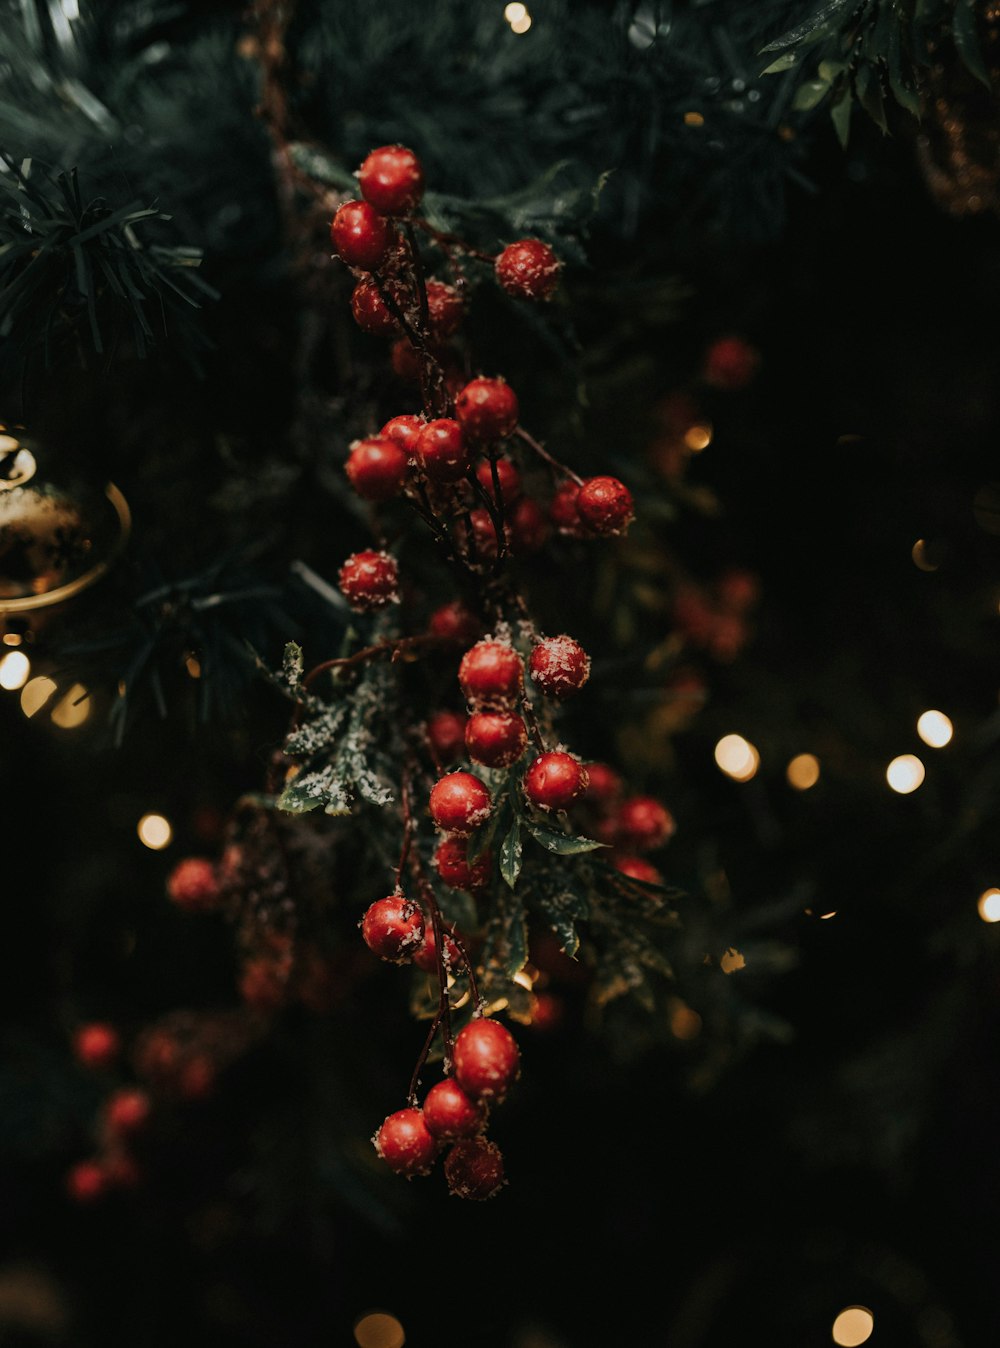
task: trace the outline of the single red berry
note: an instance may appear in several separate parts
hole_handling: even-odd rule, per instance
[[[529,659],[529,671],[532,679],[541,692],[548,696],[559,699],[567,697],[580,689],[587,682],[590,672],[590,658],[582,646],[567,634],[555,637],[543,639],[534,646]]]
[[[427,973],[437,973],[437,944],[432,926],[425,923],[425,927],[423,941],[413,954],[412,962],[418,968]],[[445,932],[443,963],[447,971],[461,967],[462,958],[458,947],[450,934]]]
[[[476,467],[476,475],[480,484],[492,499],[497,500],[493,477],[493,469],[495,465],[497,480],[499,484],[499,499],[506,505],[510,505],[520,496],[522,489],[521,478],[517,468],[509,458],[501,457],[496,459],[494,466],[488,459]]]
[[[447,837],[439,844],[434,855],[434,862],[442,882],[450,887],[472,892],[488,883],[492,867],[492,857],[488,851],[480,855],[473,861],[468,860],[468,843],[466,837]]]
[[[730,335],[718,339],[710,345],[706,353],[703,370],[704,383],[725,391],[738,391],[748,386],[752,381],[760,363],[760,353],[740,336]]]
[[[550,298],[558,283],[561,263],[554,251],[545,243],[532,239],[523,239],[509,245],[500,253],[495,262],[495,272],[499,283],[506,292],[519,298],[535,300],[545,300]]]
[[[454,1069],[456,1082],[467,1094],[477,1100],[501,1100],[519,1075],[520,1057],[516,1041],[510,1031],[496,1020],[479,1018],[472,1021],[461,1030],[455,1041],[454,1050]]]
[[[379,211],[387,215],[401,215],[413,210],[420,202],[424,189],[424,178],[421,163],[412,151],[401,145],[381,147],[370,152],[362,163],[357,175],[363,198]]]
[[[521,554],[528,554],[538,552],[547,541],[549,530],[548,522],[540,506],[531,497],[523,496],[513,506],[508,517],[509,521],[512,551]]]
[[[362,330],[374,336],[387,337],[395,335],[398,330],[398,322],[383,298],[378,286],[372,278],[364,278],[356,285],[351,298],[351,308],[354,319]],[[394,288],[389,286],[390,294]]]
[[[634,518],[633,498],[628,488],[616,478],[604,476],[587,479],[580,488],[576,500],[577,510],[582,521],[590,530],[602,536],[609,536],[623,533]]]
[[[550,505],[549,514],[551,522],[561,534],[573,537],[584,537],[588,532],[580,516],[577,504],[580,488],[576,482],[567,479],[558,489]]]
[[[435,340],[441,340],[455,333],[461,325],[464,315],[464,303],[458,292],[451,286],[441,281],[431,279],[425,284],[430,331]]]
[[[354,554],[345,561],[339,572],[339,587],[352,606],[358,610],[374,609],[399,600],[397,563],[387,553],[368,550]]]
[[[736,568],[724,572],[717,582],[717,588],[720,600],[724,607],[737,614],[742,614],[755,606],[759,599],[760,589],[758,578],[751,572]]]
[[[216,868],[208,859],[192,857],[180,861],[172,871],[167,882],[168,898],[180,908],[192,912],[205,912],[217,907],[220,895],[220,889]]]
[[[519,759],[527,745],[527,729],[522,716],[507,712],[477,712],[470,717],[465,729],[465,744],[471,759],[488,767],[495,768],[508,767]]]
[[[453,1079],[447,1078],[431,1088],[426,1097],[423,1105],[424,1119],[429,1132],[439,1141],[450,1141],[475,1135],[482,1129],[486,1121],[486,1111],[483,1105],[469,1097]]]
[[[717,613],[708,641],[708,650],[714,658],[725,663],[733,661],[746,644],[749,634],[748,626],[741,616],[733,613]]]
[[[543,991],[534,995],[531,1010],[530,1028],[538,1032],[547,1033],[557,1028],[565,1017],[565,1004],[562,998],[556,994],[547,991]]]
[[[450,1193],[454,1196],[470,1200],[486,1200],[495,1196],[505,1184],[502,1154],[496,1144],[483,1137],[474,1137],[455,1142],[444,1164],[444,1171]]]
[[[589,781],[583,797],[588,804],[600,809],[609,808],[621,796],[623,789],[623,781],[620,775],[606,763],[594,762],[587,765]]]
[[[376,502],[388,500],[400,492],[406,479],[409,461],[406,451],[395,439],[379,437],[353,442],[344,470],[356,492],[365,499]]]
[[[376,901],[367,908],[361,923],[363,939],[370,949],[383,960],[398,963],[408,962],[424,937],[424,920],[420,908],[402,895],[394,894]]]
[[[367,201],[350,201],[341,206],[334,216],[331,225],[331,239],[338,254],[346,265],[368,271],[375,271],[384,259],[392,239],[392,229],[386,220]]]
[[[248,1006],[260,1011],[275,1011],[286,1003],[288,996],[288,970],[269,956],[258,956],[245,961],[240,974],[239,989],[241,998]]]
[[[460,685],[467,699],[475,705],[485,707],[495,706],[502,707],[519,696],[523,688],[523,663],[519,654],[508,643],[492,640],[481,640],[465,652],[459,666],[458,676]]]
[[[527,770],[524,779],[524,791],[532,804],[546,810],[564,810],[585,790],[588,780],[587,771],[579,761],[570,754],[556,751],[544,753],[537,757]]]
[[[461,600],[454,600],[440,607],[432,614],[428,624],[428,629],[431,634],[447,642],[464,645],[476,640],[481,631],[481,624],[473,612]]]
[[[717,617],[716,610],[711,606],[703,592],[695,585],[681,585],[675,593],[673,614],[674,622],[681,633],[695,645],[706,645],[710,640]]]
[[[623,843],[640,851],[654,850],[665,844],[673,835],[676,830],[676,824],[670,812],[656,799],[648,796],[637,796],[625,800],[618,809],[616,822],[618,839]]]
[[[372,1140],[378,1155],[396,1173],[409,1177],[428,1173],[437,1153],[437,1142],[427,1128],[422,1111],[416,1108],[405,1108],[390,1115],[386,1118]]]
[[[411,343],[408,338],[403,337],[393,343],[390,356],[392,369],[399,378],[409,384],[419,383],[422,367],[422,358],[420,353]]]
[[[469,453],[461,427],[456,419],[442,418],[431,421],[422,427],[417,443],[416,457],[428,478],[435,482],[449,483],[463,478],[469,469]]]
[[[650,884],[662,885],[663,877],[659,870],[643,857],[628,855],[617,855],[611,860],[614,868],[630,878]]]
[[[148,1122],[151,1114],[151,1101],[146,1092],[135,1088],[122,1088],[111,1095],[104,1104],[104,1120],[109,1134],[118,1139],[132,1136],[144,1129]]]
[[[103,1069],[110,1067],[118,1059],[121,1049],[121,1039],[115,1027],[107,1023],[95,1022],[80,1026],[74,1037],[74,1051],[78,1062],[90,1068]]]
[[[189,1101],[201,1100],[211,1095],[216,1084],[217,1074],[215,1065],[209,1057],[200,1054],[193,1057],[186,1062],[180,1072],[178,1083],[178,1092],[182,1099]]]
[[[76,1203],[89,1204],[98,1200],[104,1196],[109,1188],[108,1177],[104,1166],[96,1160],[86,1160],[78,1163],[71,1168],[66,1177],[66,1187],[69,1195]]]
[[[136,1056],[136,1070],[139,1075],[159,1083],[169,1080],[176,1070],[180,1056],[180,1049],[175,1035],[167,1029],[155,1028],[141,1039]]]
[[[468,718],[463,714],[443,709],[431,715],[427,722],[427,736],[431,747],[438,759],[447,763],[463,756],[466,723]]]
[[[510,435],[517,425],[519,410],[516,395],[503,379],[479,377],[466,384],[456,396],[456,416],[466,434],[472,439],[480,441],[495,441]]]
[[[416,452],[416,446],[419,435],[425,423],[422,418],[416,415],[405,414],[393,418],[384,425],[379,433],[381,437],[393,440],[405,450],[409,458],[413,458]]]
[[[432,818],[435,824],[444,831],[465,835],[471,834],[475,828],[489,817],[492,807],[492,802],[488,787],[477,777],[467,772],[454,772],[440,779],[431,792],[429,805]]]
[[[495,525],[489,511],[484,508],[478,508],[469,512],[467,526],[463,521],[458,530],[470,554],[479,559],[492,559],[498,555],[498,537]],[[509,534],[509,530],[505,528],[505,539]]]

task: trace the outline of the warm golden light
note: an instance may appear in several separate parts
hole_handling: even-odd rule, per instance
[[[528,11],[526,7],[523,3],[512,2],[507,4],[504,11],[504,17],[507,22],[512,24],[526,17]]]
[[[702,1017],[695,1011],[679,998],[672,998],[668,1005],[670,1030],[674,1037],[682,1041],[690,1041],[696,1038],[702,1029]]]
[[[832,1329],[832,1341],[841,1348],[856,1348],[867,1341],[873,1332],[874,1318],[871,1311],[861,1306],[850,1306],[841,1311],[835,1319]]]
[[[940,564],[940,558],[937,552],[927,540],[920,539],[915,542],[911,551],[911,556],[914,563],[921,571],[932,572],[937,570]]]
[[[152,812],[142,816],[138,823],[137,828],[138,837],[143,844],[152,850],[161,850],[169,845],[173,835],[171,823],[163,816]]]
[[[733,779],[740,782],[749,781],[757,772],[759,765],[759,753],[755,747],[738,734],[731,734],[724,737],[716,744],[714,754],[715,761],[720,770]]]
[[[925,769],[920,759],[913,755],[908,754],[899,756],[892,760],[886,770],[886,778],[891,789],[900,794],[908,794],[916,790],[924,781]]]
[[[837,910],[833,910],[826,913],[820,915],[820,920],[828,920],[832,918],[836,915]]]
[[[76,683],[61,697],[51,712],[51,721],[60,729],[73,729],[84,723],[88,719],[90,712],[89,692],[83,684]]]
[[[1000,921],[1000,889],[990,888],[983,892],[978,901],[978,914],[984,922],[993,923]]]
[[[917,732],[922,741],[930,747],[940,748],[945,746],[952,740],[954,729],[951,720],[942,712],[935,710],[928,710],[921,714],[917,722]]]
[[[187,656],[185,660],[185,668],[189,676],[193,679],[197,679],[201,677],[201,664],[197,657],[192,653]]]
[[[732,947],[727,949],[720,959],[720,968],[724,974],[729,974],[745,968],[746,964],[746,960],[742,953]]]
[[[788,764],[786,770],[786,776],[790,785],[797,790],[804,791],[809,789],[816,784],[820,776],[820,767],[818,759],[814,755],[807,753],[796,755]]]
[[[684,436],[684,443],[689,450],[695,453],[703,451],[711,443],[713,431],[709,424],[695,424],[688,429]]]
[[[690,127],[698,127],[703,126],[705,120],[703,115],[696,111],[690,111],[685,113],[683,118],[684,124]]]
[[[49,700],[56,691],[57,686],[53,679],[43,676],[39,676],[30,680],[22,689],[20,703],[22,711],[26,717],[30,718],[37,714]]]
[[[26,654],[19,650],[10,650],[0,660],[0,688],[9,691],[20,689],[26,682],[30,673],[30,661]]]
[[[361,1317],[356,1323],[354,1329],[354,1339],[359,1348],[402,1348],[405,1343],[405,1333],[399,1320],[386,1312],[372,1312]]]
[[[510,26],[512,31],[516,34],[522,34],[527,32],[530,28],[532,24],[532,20],[530,14],[526,13],[523,16],[511,22]]]

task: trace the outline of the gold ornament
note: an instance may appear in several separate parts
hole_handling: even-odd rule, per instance
[[[30,612],[69,599],[101,578],[127,542],[131,526],[130,508],[119,490],[109,482],[103,489],[80,481],[77,474],[64,473],[59,485],[48,479],[51,455],[26,438],[20,429],[0,424],[0,615]]]

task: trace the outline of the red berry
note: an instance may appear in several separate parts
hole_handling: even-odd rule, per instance
[[[620,855],[613,858],[612,863],[615,869],[630,878],[650,884],[662,885],[663,881],[662,874],[649,862],[645,858],[629,855]]]
[[[363,939],[370,949],[383,960],[398,963],[408,962],[424,937],[424,920],[420,908],[402,895],[392,895],[373,902],[366,911],[361,923]]]
[[[464,304],[462,298],[454,288],[438,280],[427,280],[426,291],[430,332],[435,339],[441,340],[455,333],[460,326],[464,315]]]
[[[760,363],[759,353],[740,336],[727,336],[717,339],[707,350],[703,370],[703,378],[706,383],[722,390],[731,391],[741,390],[750,384]]]
[[[696,645],[706,645],[710,639],[717,617],[716,611],[712,608],[702,591],[698,587],[691,585],[681,585],[675,595],[673,617],[676,625],[683,635]]]
[[[489,511],[484,508],[478,508],[469,512],[468,521],[471,526],[471,530],[463,524],[460,528],[460,533],[470,553],[479,558],[495,558],[498,553],[498,538],[495,526]],[[510,531],[505,528],[505,538]]]
[[[364,199],[383,214],[400,215],[413,210],[422,199],[424,188],[424,178],[421,163],[413,152],[405,147],[396,145],[381,147],[370,152],[363,162],[357,176]]]
[[[487,851],[470,863],[468,856],[468,843],[465,837],[450,837],[444,839],[435,851],[434,860],[440,878],[447,886],[472,892],[482,887],[488,882],[492,867],[492,856]]]
[[[405,449],[394,439],[378,437],[355,442],[352,446],[345,467],[348,478],[357,493],[365,499],[378,502],[387,500],[400,493],[406,478],[409,460]]]
[[[618,535],[625,531],[634,517],[633,498],[627,487],[616,478],[604,476],[587,479],[580,488],[576,500],[577,510],[582,521],[592,531],[602,536]]]
[[[350,201],[341,206],[337,211],[331,224],[331,239],[338,254],[346,265],[368,271],[375,271],[385,258],[392,238],[392,230],[387,221],[367,201]]]
[[[584,537],[587,531],[580,516],[577,504],[580,488],[576,482],[568,480],[559,487],[550,505],[549,514],[552,523],[561,534],[573,537]]]
[[[464,477],[470,466],[469,453],[459,421],[448,418],[432,420],[422,428],[417,442],[416,457],[428,478],[435,482],[447,483],[456,481]]]
[[[458,394],[456,400],[456,416],[466,434],[474,440],[487,441],[498,440],[510,435],[517,425],[519,410],[516,395],[503,379],[494,379],[481,377],[470,381]]]
[[[673,835],[676,829],[675,821],[667,809],[657,800],[648,796],[638,796],[627,799],[620,805],[617,815],[617,837],[623,843],[641,851],[653,850],[665,844]]]
[[[410,458],[414,457],[418,438],[425,423],[420,416],[406,414],[393,418],[384,425],[379,433],[380,437],[391,439],[402,447]]]
[[[548,536],[548,523],[541,509],[533,499],[525,496],[515,503],[508,516],[510,529],[512,549],[518,553],[533,553],[539,551],[544,545]]]
[[[751,572],[740,569],[732,569],[723,573],[717,584],[720,601],[729,610],[741,614],[752,608],[758,602],[760,590],[758,578]]]
[[[444,831],[465,835],[471,834],[477,826],[488,818],[492,808],[492,802],[488,788],[481,780],[472,774],[464,772],[454,772],[440,779],[431,792],[429,805],[432,818],[435,824]]]
[[[413,954],[412,962],[418,968],[427,973],[435,973],[437,969],[437,945],[432,925],[425,925],[423,941]],[[444,952],[443,962],[446,970],[457,969],[463,961],[457,945],[449,933],[445,931]]]
[[[504,712],[478,712],[470,717],[465,729],[465,744],[470,757],[475,761],[491,768],[508,767],[520,758],[527,744],[527,731],[523,718],[517,714]]]
[[[211,1059],[204,1055],[197,1055],[184,1064],[178,1080],[178,1091],[182,1099],[189,1101],[201,1100],[211,1095],[216,1083],[216,1068]]]
[[[567,697],[580,689],[588,681],[590,670],[590,659],[583,647],[571,637],[564,635],[542,640],[533,648],[529,660],[529,672],[534,683],[545,695],[559,699]]]
[[[600,762],[589,763],[587,768],[589,783],[584,793],[584,800],[589,804],[598,808],[608,808],[619,798],[623,790],[623,782],[621,776],[608,765]]]
[[[545,300],[551,297],[558,283],[561,264],[553,250],[539,240],[523,239],[507,246],[496,259],[495,270],[498,281],[505,291],[520,298],[535,300]]]
[[[481,623],[462,601],[456,600],[442,606],[431,615],[428,626],[429,632],[433,635],[451,643],[464,645],[477,639],[481,631]]]
[[[88,1160],[79,1162],[71,1168],[66,1177],[66,1186],[70,1197],[77,1203],[89,1204],[105,1196],[109,1186],[107,1173],[103,1165],[97,1161]]]
[[[458,674],[460,685],[467,699],[478,706],[503,706],[518,696],[523,688],[523,663],[518,653],[509,644],[492,640],[481,640],[465,652],[460,664]]]
[[[182,909],[193,912],[206,912],[216,907],[221,894],[215,866],[208,859],[191,857],[183,860],[175,866],[167,882],[167,891],[169,899]]]
[[[564,1017],[565,1006],[562,998],[555,994],[543,991],[535,995],[532,1003],[530,1028],[543,1033],[551,1031],[558,1027]]]
[[[351,308],[354,319],[360,328],[371,335],[384,337],[393,336],[398,330],[398,322],[383,298],[375,281],[369,278],[364,278],[356,285],[351,298]]]
[[[444,1170],[450,1193],[461,1198],[472,1200],[486,1200],[495,1196],[505,1184],[502,1154],[496,1144],[481,1136],[456,1142],[445,1161]]]
[[[564,810],[585,790],[588,780],[587,771],[579,761],[570,754],[559,751],[543,753],[533,761],[524,778],[524,791],[531,803],[545,810]]]
[[[80,1026],[74,1037],[74,1050],[77,1061],[90,1068],[103,1069],[111,1066],[117,1059],[121,1050],[121,1040],[117,1031],[111,1024],[96,1022]]]
[[[151,1114],[151,1104],[149,1096],[143,1091],[135,1088],[123,1088],[113,1093],[104,1104],[104,1120],[110,1135],[119,1139],[141,1132],[148,1122]]]
[[[345,561],[339,572],[339,586],[353,608],[361,611],[381,607],[391,602],[399,602],[398,569],[395,560],[386,553],[368,550],[354,554]]]
[[[420,352],[412,345],[408,338],[403,337],[394,342],[391,351],[391,362],[392,368],[396,375],[406,383],[415,384],[419,382],[423,363]]]
[[[461,1030],[455,1041],[454,1050],[454,1069],[456,1082],[467,1094],[477,1100],[501,1100],[519,1074],[520,1055],[515,1039],[507,1028],[496,1020],[479,1018],[472,1021]]]
[[[467,717],[463,714],[447,710],[443,710],[432,714],[427,723],[427,734],[428,740],[437,758],[444,762],[451,762],[463,755]]]
[[[246,961],[242,969],[239,982],[240,997],[248,1006],[261,1011],[274,1011],[285,1004],[288,994],[288,969],[269,956],[259,956]]]
[[[515,465],[509,458],[501,457],[495,461],[496,474],[500,489],[499,498],[506,505],[512,504],[521,494],[522,488],[520,475]],[[479,464],[476,470],[477,480],[492,499],[497,500],[493,479],[493,465],[488,460]]]
[[[428,1130],[421,1110],[416,1108],[405,1108],[388,1116],[372,1139],[377,1153],[395,1173],[410,1177],[428,1172],[437,1154],[437,1142]]]
[[[449,1141],[476,1135],[486,1122],[486,1112],[483,1105],[471,1099],[452,1078],[448,1078],[434,1085],[426,1096],[423,1107],[424,1119],[429,1132],[439,1141]]]

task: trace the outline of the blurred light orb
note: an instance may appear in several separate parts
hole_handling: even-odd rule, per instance
[[[401,1323],[396,1317],[384,1312],[371,1312],[359,1318],[354,1327],[354,1339],[359,1348],[402,1348],[405,1343],[405,1333]]]
[[[526,17],[528,12],[526,6],[513,0],[513,2],[506,5],[504,12],[504,17],[507,22],[512,24]]]
[[[171,823],[163,816],[155,813],[147,813],[142,816],[137,825],[137,834],[143,845],[152,850],[161,850],[170,844],[173,834]]]
[[[977,907],[980,918],[985,922],[992,923],[1000,921],[1000,889],[990,888],[983,892],[979,898]]]
[[[820,767],[818,759],[814,755],[807,753],[802,753],[792,758],[786,767],[786,776],[790,785],[797,790],[804,791],[810,789],[818,782],[820,775]]]
[[[88,719],[90,712],[89,692],[83,684],[75,683],[60,699],[51,712],[51,721],[61,729],[73,729],[81,725]]]
[[[925,771],[923,763],[915,755],[908,754],[898,756],[891,761],[886,770],[886,779],[892,790],[900,794],[909,794],[916,790],[924,781]]]
[[[20,701],[21,709],[24,715],[29,718],[33,717],[45,706],[57,689],[55,681],[45,676],[37,676],[29,681],[22,689]]]
[[[922,741],[930,747],[941,748],[947,745],[952,739],[954,732],[953,722],[943,713],[936,710],[928,710],[921,714],[917,721],[917,732]]]
[[[522,17],[512,22],[510,25],[512,32],[519,35],[527,32],[532,25],[532,20],[530,14],[525,13]]]
[[[758,750],[740,735],[734,733],[725,736],[716,743],[714,754],[715,762],[722,772],[734,780],[744,782],[751,780],[757,772],[760,760]]]
[[[0,688],[9,691],[14,691],[21,688],[26,682],[29,676],[31,667],[29,658],[24,652],[15,649],[8,652],[0,660]]]
[[[690,452],[697,453],[702,451],[708,447],[712,439],[712,428],[709,424],[699,423],[689,427],[684,436],[684,443]]]
[[[874,1317],[871,1311],[862,1306],[848,1306],[837,1315],[832,1328],[832,1340],[841,1348],[857,1348],[869,1339],[874,1329]]]

